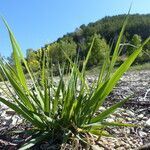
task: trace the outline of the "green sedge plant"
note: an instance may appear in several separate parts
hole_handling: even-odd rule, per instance
[[[105,59],[100,71],[99,75],[98,80],[91,85],[88,84],[86,78],[86,66],[89,58],[92,53],[92,47],[94,42],[94,38],[92,43],[83,65],[82,70],[79,70],[78,64],[78,60],[74,62],[64,53],[66,57],[70,64],[70,71],[67,77],[67,82],[64,76],[64,71],[65,67],[59,68],[60,72],[58,84],[55,83],[55,77],[53,77],[53,70],[49,61],[48,60],[49,58],[45,52],[42,61],[42,65],[40,77],[41,79],[40,85],[39,83],[30,69],[23,55],[20,47],[7,23],[3,18],[3,20],[8,31],[13,51],[14,61],[14,68],[10,65],[2,60],[0,61],[0,65],[2,72],[2,76],[10,83],[11,87],[7,86],[7,82],[4,81],[8,89],[7,91],[3,89],[8,96],[11,100],[10,101],[3,97],[0,97],[0,101],[12,109],[19,115],[32,124],[31,132],[32,134],[31,139],[20,147],[20,150],[28,149],[36,144],[45,140],[51,139],[53,137],[58,138],[61,134],[62,143],[68,142],[70,140],[77,139],[83,143],[90,144],[88,140],[84,135],[93,134],[99,136],[109,136],[109,134],[105,129],[110,126],[125,126],[129,127],[133,125],[117,122],[107,122],[106,118],[115,111],[119,107],[123,105],[129,98],[127,98],[113,105],[102,112],[98,113],[99,108],[102,106],[108,96],[124,73],[128,70],[131,65],[142,50],[143,46],[150,40],[150,38],[146,39],[141,46],[136,49],[117,69],[114,69],[115,64],[119,55],[121,48],[121,42],[122,38],[129,15],[125,20],[113,53],[112,57],[110,57],[110,52],[107,50]],[[28,80],[23,70],[22,63],[23,63],[28,73],[29,77]],[[31,89],[28,84],[29,80],[35,90]]]

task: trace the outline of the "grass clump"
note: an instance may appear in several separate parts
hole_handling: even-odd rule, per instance
[[[86,80],[85,73],[87,63],[89,58],[92,53],[92,46],[94,42],[94,38],[89,51],[85,60],[83,64],[82,71],[79,71],[77,60],[75,63],[64,53],[70,64],[70,70],[67,83],[64,79],[63,69],[59,68],[60,72],[58,86],[54,81],[53,73],[52,69],[49,69],[48,58],[45,53],[43,59],[43,63],[41,73],[41,82],[39,86],[39,84],[34,76],[22,54],[21,50],[11,30],[5,20],[3,20],[8,30],[13,50],[14,59],[15,67],[12,68],[8,63],[1,60],[0,62],[0,66],[3,73],[3,77],[7,79],[11,85],[14,92],[8,87],[9,93],[5,91],[9,97],[14,101],[9,102],[6,98],[0,97],[0,101],[15,111],[25,119],[33,125],[31,139],[19,149],[27,149],[33,146],[37,143],[46,140],[44,139],[56,138],[60,139],[60,135],[62,139],[61,143],[65,143],[69,140],[73,142],[77,139],[82,143],[90,144],[88,140],[84,135],[93,134],[99,136],[109,136],[109,133],[105,131],[105,128],[109,126],[133,126],[129,124],[125,124],[117,122],[107,122],[106,118],[111,114],[119,107],[125,103],[129,99],[127,98],[112,106],[101,113],[97,113],[99,108],[104,102],[119,80],[122,76],[129,68],[139,54],[142,50],[143,46],[148,42],[150,37],[126,59],[118,68],[114,70],[114,66],[120,52],[120,45],[122,37],[127,22],[128,16],[124,23],[123,27],[121,31],[111,60],[110,59],[110,54],[108,51],[101,69],[99,75],[98,80],[91,85],[93,86],[89,86]],[[23,63],[27,71],[33,86],[35,90],[31,90],[27,83],[28,81],[23,71],[22,63]],[[45,65],[47,67],[45,70]]]

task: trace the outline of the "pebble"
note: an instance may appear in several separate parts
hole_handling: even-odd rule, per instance
[[[138,118],[142,119],[144,116],[144,114],[141,114],[137,116]]]
[[[146,126],[150,127],[150,117],[145,123]]]
[[[99,111],[105,111],[107,109],[105,107],[101,106],[99,109]]]
[[[126,150],[125,147],[119,147],[115,150]]]
[[[135,116],[135,115],[132,111],[128,110],[127,109],[126,113],[131,116]]]
[[[144,137],[147,136],[147,133],[143,132],[144,131],[139,131],[139,133],[140,137]]]
[[[101,148],[97,145],[92,145],[91,148],[92,146],[92,150],[105,150],[102,146]]]
[[[107,118],[106,121],[109,122],[114,122],[114,119],[112,118]]]
[[[13,110],[11,109],[7,109],[9,110],[6,110],[6,114],[11,115],[13,115],[17,113]]]

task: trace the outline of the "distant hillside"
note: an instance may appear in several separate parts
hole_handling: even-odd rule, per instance
[[[108,42],[113,39],[116,35],[118,35],[122,27],[123,22],[126,16],[127,15],[116,15],[118,16],[113,16],[111,17],[107,16],[102,19],[97,21],[93,23],[89,23],[88,25],[81,25],[77,30],[76,28],[75,32],[69,33],[63,36],[63,38],[67,36],[72,36],[77,43],[79,41],[77,40],[80,36],[80,40],[82,38],[88,38],[88,37],[93,35],[94,33],[99,34],[107,40],[107,42]],[[135,15],[130,15],[130,17],[128,23],[126,27],[125,34],[126,37],[129,41],[133,36],[135,34],[136,34],[140,35],[143,40],[150,36],[150,14],[143,15],[137,14],[133,14]]]
[[[43,51],[45,51],[53,64],[63,63],[66,59],[62,50],[66,52],[69,57],[73,59],[75,58],[78,52],[81,63],[86,56],[94,36],[96,37],[95,40],[92,50],[92,54],[89,60],[88,66],[90,67],[97,64],[101,63],[105,55],[105,53],[109,48],[113,40],[114,44],[114,46],[116,41],[123,24],[124,21],[126,17],[126,15],[116,15],[118,16],[114,16],[110,17],[108,16],[104,18],[93,23],[89,23],[88,25],[82,25],[78,28],[76,28],[74,32],[70,33],[68,33],[54,42],[45,45],[41,48],[36,51],[30,48],[27,52],[27,60],[32,67],[36,70],[40,64],[40,56],[43,55]],[[122,41],[123,42],[129,43],[136,46],[137,47],[141,45],[142,41],[143,41],[148,37],[150,36],[150,14],[143,15],[135,14],[134,15],[130,15],[129,20],[124,33]],[[144,50],[147,53],[142,53],[137,60],[138,63],[149,62],[150,62],[150,58],[148,57],[150,54],[150,42],[145,46]],[[124,56],[124,54],[129,55],[133,52],[134,48],[129,46],[124,48],[121,54],[122,55]],[[120,58],[120,62],[124,61],[123,60],[121,56]],[[113,48],[112,51],[113,53]]]

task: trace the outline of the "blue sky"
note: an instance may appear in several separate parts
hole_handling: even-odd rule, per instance
[[[26,49],[30,48],[37,49],[45,45],[43,44],[49,43],[56,40],[68,32],[72,32],[73,31],[82,24],[88,24],[89,22],[93,22],[106,16],[110,16],[114,15],[127,13],[131,3],[133,1],[131,13],[138,13],[143,14],[150,13],[150,0],[1,0],[0,3],[0,14],[5,17],[5,18],[9,24],[13,31],[20,44],[22,49],[25,53]],[[8,57],[11,53],[11,48],[7,32],[1,20],[0,21],[0,55]]]

